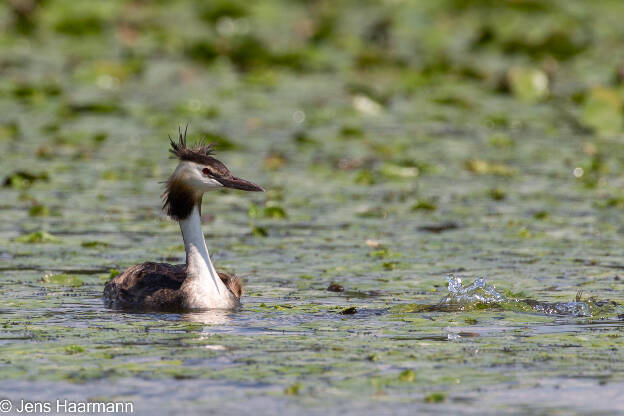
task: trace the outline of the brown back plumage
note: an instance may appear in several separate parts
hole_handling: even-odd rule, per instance
[[[187,276],[186,271],[186,265],[172,265],[164,263],[147,262],[130,267],[121,274],[106,283],[104,291],[104,299],[113,307],[133,309],[138,308],[152,310],[178,311],[183,309],[183,295],[180,289]],[[242,283],[236,275],[218,271],[218,275],[229,290],[240,300],[242,293]]]

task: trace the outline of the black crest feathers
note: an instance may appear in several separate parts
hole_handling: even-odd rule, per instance
[[[214,153],[214,144],[209,144],[203,141],[195,144],[191,147],[188,147],[186,138],[188,125],[185,128],[184,133],[179,126],[179,138],[177,143],[169,136],[171,149],[169,151],[178,159],[181,161],[190,161],[202,164],[211,164],[215,159],[211,157]]]

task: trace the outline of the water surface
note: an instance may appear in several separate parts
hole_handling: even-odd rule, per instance
[[[624,412],[624,352],[622,348],[624,161],[622,139],[621,29],[622,5],[616,1],[586,2],[507,2],[494,8],[488,1],[307,3],[270,1],[236,9],[236,1],[215,11],[182,0],[157,4],[111,1],[74,8],[74,2],[48,1],[42,9],[18,22],[7,5],[1,5],[0,106],[0,280],[0,396],[16,400],[132,400],[138,414],[275,413],[320,414],[612,414]],[[131,313],[106,309],[100,297],[106,278],[142,261],[184,262],[184,251],[178,227],[160,212],[161,183],[176,165],[167,155],[167,137],[188,121],[191,140],[205,137],[218,143],[217,154],[236,174],[267,187],[268,193],[214,192],[203,198],[204,230],[216,267],[237,273],[246,285],[241,311],[181,314]],[[448,273],[462,279],[464,288],[483,276],[476,288],[485,298],[449,302]],[[342,285],[343,292],[327,291],[331,283]]]

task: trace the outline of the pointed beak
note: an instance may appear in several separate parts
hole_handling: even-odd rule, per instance
[[[264,192],[265,190],[261,187],[249,181],[240,178],[234,177],[229,178],[214,178],[218,181],[225,187],[228,188],[243,190],[245,191]]]

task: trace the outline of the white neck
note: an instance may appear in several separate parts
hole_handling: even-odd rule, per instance
[[[187,276],[182,288],[185,294],[186,307],[190,309],[223,308],[233,308],[239,306],[238,299],[232,294],[219,277],[211,261],[202,231],[198,206],[194,206],[190,215],[179,222],[184,242],[186,254]]]

